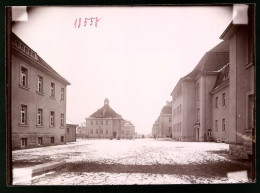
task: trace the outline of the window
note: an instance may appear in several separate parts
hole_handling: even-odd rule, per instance
[[[27,105],[21,105],[20,116],[20,124],[25,124],[23,125],[27,124]]]
[[[53,145],[54,141],[54,137],[51,137],[51,142]]]
[[[106,121],[106,125],[108,125],[108,121]]]
[[[55,95],[55,83],[51,82],[51,95],[50,93],[51,97],[53,97],[54,99]]]
[[[197,112],[197,122],[201,121],[200,120],[200,109],[198,107]]]
[[[106,134],[108,134],[108,129],[106,129]]]
[[[172,128],[170,127],[169,127],[169,131],[170,133]]]
[[[93,121],[89,122],[92,124],[90,125],[93,125]]]
[[[69,128],[67,128],[67,133],[69,133]]]
[[[20,85],[24,87],[28,87],[28,69],[27,69],[23,67],[21,67],[21,80]]]
[[[225,106],[226,104],[226,97],[224,92],[222,95],[222,106]]]
[[[103,130],[101,128],[100,133],[103,134]]]
[[[169,118],[169,123],[171,123],[172,119],[173,118]]]
[[[59,126],[64,127],[64,114],[61,114],[61,125]]]
[[[222,121],[222,131],[226,131],[225,118],[223,118]]]
[[[248,94],[247,103],[247,128],[250,129],[254,128],[255,126],[255,108],[254,99],[255,101],[254,96],[254,94],[250,94],[249,96]]]
[[[100,121],[101,125],[103,125],[103,121]]]
[[[218,107],[218,97],[215,97],[215,109],[219,108]]]
[[[43,110],[42,109],[38,109],[37,112],[37,125],[42,125],[42,116]]]
[[[61,101],[64,101],[64,88],[61,88]]]
[[[90,132],[90,134],[93,134],[93,129],[91,129]]]
[[[211,131],[208,131],[208,136],[211,136]]]
[[[42,145],[43,143],[43,138],[42,137],[38,137],[38,145]]]
[[[39,76],[38,77],[38,86],[37,90],[39,93],[43,93],[43,77]]]
[[[21,138],[21,147],[26,147],[27,145],[27,138]]]
[[[98,121],[96,121],[96,125],[98,125]]]
[[[54,126],[55,122],[54,121],[55,116],[54,118],[55,114],[54,111],[51,111],[50,114],[50,126]]]
[[[98,134],[98,129],[96,129],[96,134]]]
[[[201,100],[200,99],[200,92],[199,94],[200,90],[200,85],[201,84],[197,83],[197,101]]]
[[[217,133],[218,129],[218,120],[215,120],[215,130]]]
[[[61,142],[64,142],[64,136],[61,136]]]

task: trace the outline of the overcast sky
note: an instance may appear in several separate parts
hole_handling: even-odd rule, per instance
[[[87,117],[103,106],[105,97],[110,100],[110,106],[125,119],[131,121],[136,127],[137,133],[151,133],[153,124],[167,100],[171,101],[170,93],[180,78],[188,73],[195,67],[206,51],[209,50],[222,41],[218,38],[232,20],[232,7],[201,7],[181,7],[49,7],[37,7],[28,13],[28,21],[17,22],[13,27],[13,31],[29,46],[60,74],[72,83],[67,88],[67,120],[76,124],[84,122]],[[91,17],[98,19],[96,27],[94,18],[91,27],[89,19],[84,27],[84,20]],[[81,24],[79,27],[79,18],[81,18]]]

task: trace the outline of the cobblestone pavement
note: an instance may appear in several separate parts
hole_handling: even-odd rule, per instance
[[[248,177],[252,175],[251,166],[251,162],[244,160],[239,160],[228,155],[228,144],[221,143],[195,142],[181,142],[147,139],[138,139],[134,140],[82,140],[64,145],[55,146],[13,151],[13,167],[26,167],[52,161],[61,161],[66,164],[49,172],[34,176],[30,182],[20,183],[24,185],[30,184],[35,185],[94,185],[117,184],[179,184],[202,183],[242,183],[251,181],[245,178],[233,179],[227,178],[227,172],[247,171]]]

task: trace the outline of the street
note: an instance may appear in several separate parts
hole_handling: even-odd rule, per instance
[[[130,140],[77,140],[77,142],[70,143],[63,145],[36,148],[13,151],[13,168],[27,167],[53,161],[63,162],[63,165],[55,169],[34,176],[30,182],[19,183],[22,185],[105,185],[128,184],[182,184],[205,183],[231,183],[250,182],[250,180],[240,179],[229,179],[226,174],[229,172],[247,171],[249,179],[251,175],[251,162],[244,160],[238,160],[228,154],[228,149],[229,145],[224,143],[194,142],[180,142],[169,140],[140,139]]]

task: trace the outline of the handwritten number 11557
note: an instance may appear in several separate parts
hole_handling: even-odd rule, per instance
[[[74,24],[75,28],[79,28],[84,26],[85,28],[87,25],[92,26],[94,24],[96,28],[98,26],[98,22],[99,22],[101,18],[93,17],[90,18],[76,18]]]

